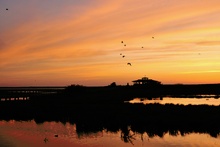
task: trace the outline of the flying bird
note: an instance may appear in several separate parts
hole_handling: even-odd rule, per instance
[[[131,66],[131,63],[128,63],[126,64]]]

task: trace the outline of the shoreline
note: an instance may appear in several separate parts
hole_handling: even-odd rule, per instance
[[[136,97],[143,98],[150,98],[148,99],[157,98],[162,98],[167,96],[176,97],[193,97],[202,98],[201,94],[202,95],[214,95],[214,98],[220,98],[220,84],[189,84],[191,85],[178,84],[176,85],[171,84],[167,85],[144,85],[122,86],[112,86],[92,87],[77,85],[73,85],[65,87],[23,87],[14,87],[6,88],[0,87],[0,98],[15,98],[19,99],[19,97],[27,97],[33,102],[38,103],[42,102],[47,103],[53,102],[54,103],[58,103],[79,102],[77,103],[85,102],[92,103],[90,102],[113,103],[120,103],[131,100]]]

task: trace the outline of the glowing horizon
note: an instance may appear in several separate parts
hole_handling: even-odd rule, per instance
[[[127,0],[117,0],[105,1],[97,0],[93,1],[83,0],[82,1],[70,0],[63,1],[59,0],[54,1],[32,0],[27,1],[23,0],[16,1],[1,0],[0,5],[0,86],[64,86],[72,84],[89,85],[107,85],[114,82],[120,85],[125,85],[133,80],[146,76],[152,79],[160,81],[165,84],[180,83],[220,83],[220,60],[219,56],[220,52],[220,21],[218,21],[220,14],[220,0],[198,0],[192,1],[188,0],[182,1],[169,0],[167,1],[161,0],[149,1],[139,0],[135,1]],[[128,66],[126,62],[130,62],[133,66]],[[126,56],[122,58],[121,54]]]

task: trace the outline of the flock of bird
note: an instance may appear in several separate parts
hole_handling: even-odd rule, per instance
[[[121,58],[125,58],[125,54],[124,56],[122,53],[119,54],[123,57]],[[133,65],[129,62],[128,61],[127,65],[131,66]],[[126,46],[126,44],[124,44],[124,41],[121,41],[121,43],[125,45],[123,46]],[[145,48],[143,46],[140,48]],[[151,38],[154,39],[154,37]]]
[[[123,57],[121,58],[125,58],[125,55],[122,55],[122,53],[119,54]],[[130,62],[129,62],[126,64],[132,66]],[[125,42],[121,41],[122,44]],[[126,46],[126,44],[123,45]]]

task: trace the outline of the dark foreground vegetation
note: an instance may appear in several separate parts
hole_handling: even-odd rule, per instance
[[[141,104],[130,104],[126,103],[122,104],[100,104],[96,103],[92,104],[72,104],[67,107],[67,105],[44,104],[38,105],[28,103],[28,101],[22,103],[17,101],[13,103],[5,103],[0,105],[1,110],[0,113],[0,119],[3,120],[24,120],[22,121],[34,120],[38,123],[42,123],[46,121],[59,121],[65,124],[65,123],[69,122],[76,125],[77,131],[78,134],[100,132],[98,131],[106,130],[112,132],[116,132],[120,130],[125,134],[128,134],[130,130],[136,133],[142,134],[146,132],[150,137],[158,136],[163,137],[164,134],[168,132],[172,135],[178,135],[178,131],[182,135],[193,132],[200,133],[207,133],[216,138],[220,131],[220,121],[219,117],[220,111],[220,106],[215,106],[201,105],[197,106],[189,105],[188,106],[167,104],[168,105],[152,104],[145,105]]]
[[[0,97],[7,96],[30,96],[29,100],[21,101],[17,100],[11,101],[0,101],[0,120],[24,120],[22,121],[34,120],[38,123],[42,123],[46,121],[59,121],[65,124],[65,123],[69,122],[76,125],[77,131],[78,134],[99,132],[105,130],[112,132],[122,131],[122,138],[126,143],[129,139],[130,131],[141,134],[146,133],[151,137],[158,136],[163,137],[164,134],[168,132],[172,135],[178,135],[179,131],[181,135],[194,132],[199,133],[207,133],[216,138],[220,131],[220,121],[219,117],[220,111],[220,106],[198,105],[200,106],[190,105],[189,106],[168,104],[164,105],[156,104],[150,104],[146,105],[140,104],[134,104],[124,103],[124,101],[133,99],[135,97],[144,97],[146,98],[161,97],[168,95],[177,96],[186,96],[208,94],[215,94],[217,99],[220,94],[220,84],[207,84],[205,85],[172,85],[146,86],[118,86],[114,85],[103,87],[87,87],[76,85],[70,86],[62,90],[49,90],[51,91],[25,93],[19,92],[11,93],[10,90],[0,91]]]

